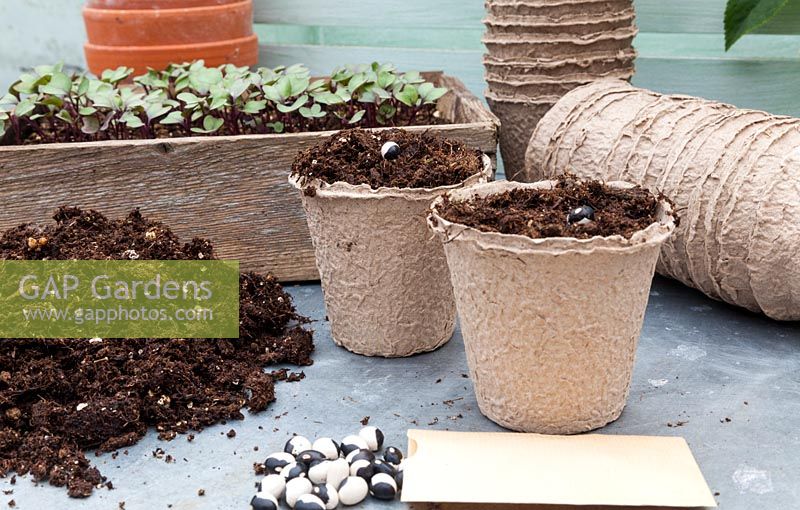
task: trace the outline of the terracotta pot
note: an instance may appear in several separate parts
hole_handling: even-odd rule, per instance
[[[453,284],[471,376],[481,412],[496,423],[513,430],[552,434],[573,434],[595,429],[619,418],[627,400],[637,346],[660,246],[675,228],[671,207],[665,200],[660,203],[657,221],[626,240],[623,236],[595,237],[590,239],[560,238],[531,239],[525,236],[486,232],[442,219],[436,209],[442,198],[435,200],[428,224],[442,240]],[[552,188],[553,181],[526,184],[501,181],[448,192],[450,199],[461,201],[496,194],[515,188]],[[626,183],[609,183],[618,187],[628,187]]]
[[[251,66],[258,62],[258,41],[257,36],[253,35],[245,38],[211,43],[147,47],[143,46],[131,47],[93,45],[87,43],[84,48],[89,68],[93,73],[98,74],[104,70],[125,66],[134,68],[136,74],[142,74],[146,72],[148,67],[156,69],[162,69],[173,63],[180,63],[203,59],[207,66],[215,66],[230,63],[240,66]]]
[[[252,0],[246,0],[234,3],[204,7],[183,8],[159,10],[155,9],[124,11],[108,9],[84,8],[83,15],[89,43],[106,46],[159,46],[206,43],[243,38],[253,34],[252,23]]]
[[[258,41],[252,30],[253,0],[156,0],[151,2],[143,0],[89,0],[83,14],[88,37],[85,52],[89,69],[97,75],[106,69],[125,66],[134,68],[136,74],[145,73],[148,68],[161,69],[170,64],[202,59],[210,67],[230,63],[240,66],[251,66],[258,62]]]
[[[292,176],[289,181],[300,193],[313,243],[333,339],[336,344],[356,353],[369,356],[400,357],[434,350],[449,341],[455,328],[456,311],[452,288],[441,243],[432,237],[426,223],[429,206],[434,199],[450,190],[486,181],[492,177],[492,164],[488,157],[484,156],[484,170],[459,184],[428,189],[418,188],[388,188],[372,189],[367,185],[356,186],[341,182],[329,184],[316,180],[302,184]],[[307,192],[309,187],[314,187],[314,194]]]
[[[238,2],[242,0],[87,0],[85,7],[101,9],[128,10],[153,9],[170,9],[202,7],[229,4]]]

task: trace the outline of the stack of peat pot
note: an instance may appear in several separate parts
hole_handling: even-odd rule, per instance
[[[514,180],[524,168],[525,151],[532,132],[541,117],[568,91],[602,77],[629,79],[633,76],[636,52],[631,45],[636,34],[633,0],[486,0],[487,17],[484,21],[487,28],[483,41],[487,49],[484,61],[488,86],[486,96],[489,106],[502,122],[500,143],[507,178]]]

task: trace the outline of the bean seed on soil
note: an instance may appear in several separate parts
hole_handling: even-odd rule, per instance
[[[351,476],[344,480],[339,488],[338,492],[340,503],[346,506],[352,506],[362,502],[368,494],[369,490],[367,481],[362,478],[354,476]]]
[[[251,499],[250,505],[252,510],[276,510],[280,509],[278,501],[276,497],[270,493],[266,492],[259,492]]]
[[[384,159],[390,161],[397,159],[400,156],[401,150],[400,146],[395,142],[391,141],[387,141],[381,148],[381,154]]]
[[[393,500],[397,493],[397,484],[393,477],[383,473],[378,473],[371,478],[370,483],[370,494],[377,499],[386,500]]]
[[[302,495],[311,494],[313,490],[313,484],[306,478],[295,478],[288,481],[286,486],[285,499],[287,504],[292,508],[294,508],[297,501]]]
[[[306,438],[302,436],[294,436],[285,443],[284,452],[288,453],[294,456],[298,455],[301,452],[312,449],[312,443]]]
[[[384,435],[377,427],[371,426],[366,426],[359,431],[359,435],[367,444],[369,449],[374,452],[379,450],[383,447]]]
[[[588,205],[582,205],[570,211],[567,220],[568,224],[572,224],[585,225],[595,220],[595,209]]]
[[[295,510],[325,510],[326,507],[324,503],[320,498],[313,494],[305,494],[300,496],[294,506]]]

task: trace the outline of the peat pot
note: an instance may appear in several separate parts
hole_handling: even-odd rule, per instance
[[[496,423],[513,430],[552,434],[573,434],[599,428],[620,417],[628,395],[634,359],[660,246],[675,228],[670,204],[664,201],[660,204],[658,222],[626,239],[621,236],[595,237],[590,239],[560,238],[533,239],[525,236],[485,232],[441,219],[435,209],[442,199],[436,199],[428,224],[443,242],[450,271],[472,380],[481,412]],[[469,200],[475,195],[488,196],[516,188],[550,188],[554,181],[523,184],[502,181],[449,192],[452,200]],[[610,186],[631,186],[617,181]]]
[[[458,184],[429,189],[417,188],[371,188],[365,184],[356,186],[343,182],[328,184],[317,179],[300,185],[297,178],[290,176],[290,181],[300,192],[315,250],[332,336],[336,344],[356,353],[370,356],[401,357],[434,350],[450,340],[455,327],[456,308],[442,244],[430,234],[426,221],[431,201],[449,191],[486,182],[493,176],[491,160],[485,155],[483,171]]]

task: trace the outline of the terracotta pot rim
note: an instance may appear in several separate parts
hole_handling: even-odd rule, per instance
[[[254,34],[249,36],[241,38],[229,39],[205,43],[149,46],[116,46],[100,45],[86,42],[84,45],[85,50],[90,51],[106,51],[123,53],[146,52],[161,52],[175,50],[183,48],[190,48],[198,50],[236,44],[246,44],[252,41],[258,41],[258,36]]]
[[[107,4],[113,2],[97,2],[92,0],[88,0],[85,5],[86,8],[120,11],[131,10],[162,10],[188,8],[204,7],[213,6],[226,5],[238,2],[242,0],[207,0],[204,2],[201,0],[196,0],[191,4],[198,3],[202,5],[192,5],[189,7],[156,7],[150,6],[132,9],[128,8],[123,8],[92,6],[93,3],[103,3]],[[171,1],[167,0],[162,0],[158,3],[177,4],[185,4],[186,0],[175,0]],[[139,0],[134,3],[142,4],[146,2]]]
[[[207,6],[188,7],[161,9],[117,9],[99,8],[84,6],[83,11],[84,16],[92,15],[98,18],[104,18],[114,16],[127,16],[159,18],[176,16],[181,15],[205,13],[213,13],[216,11],[225,11],[245,6],[252,3],[252,0],[238,0],[234,2],[224,4]]]

